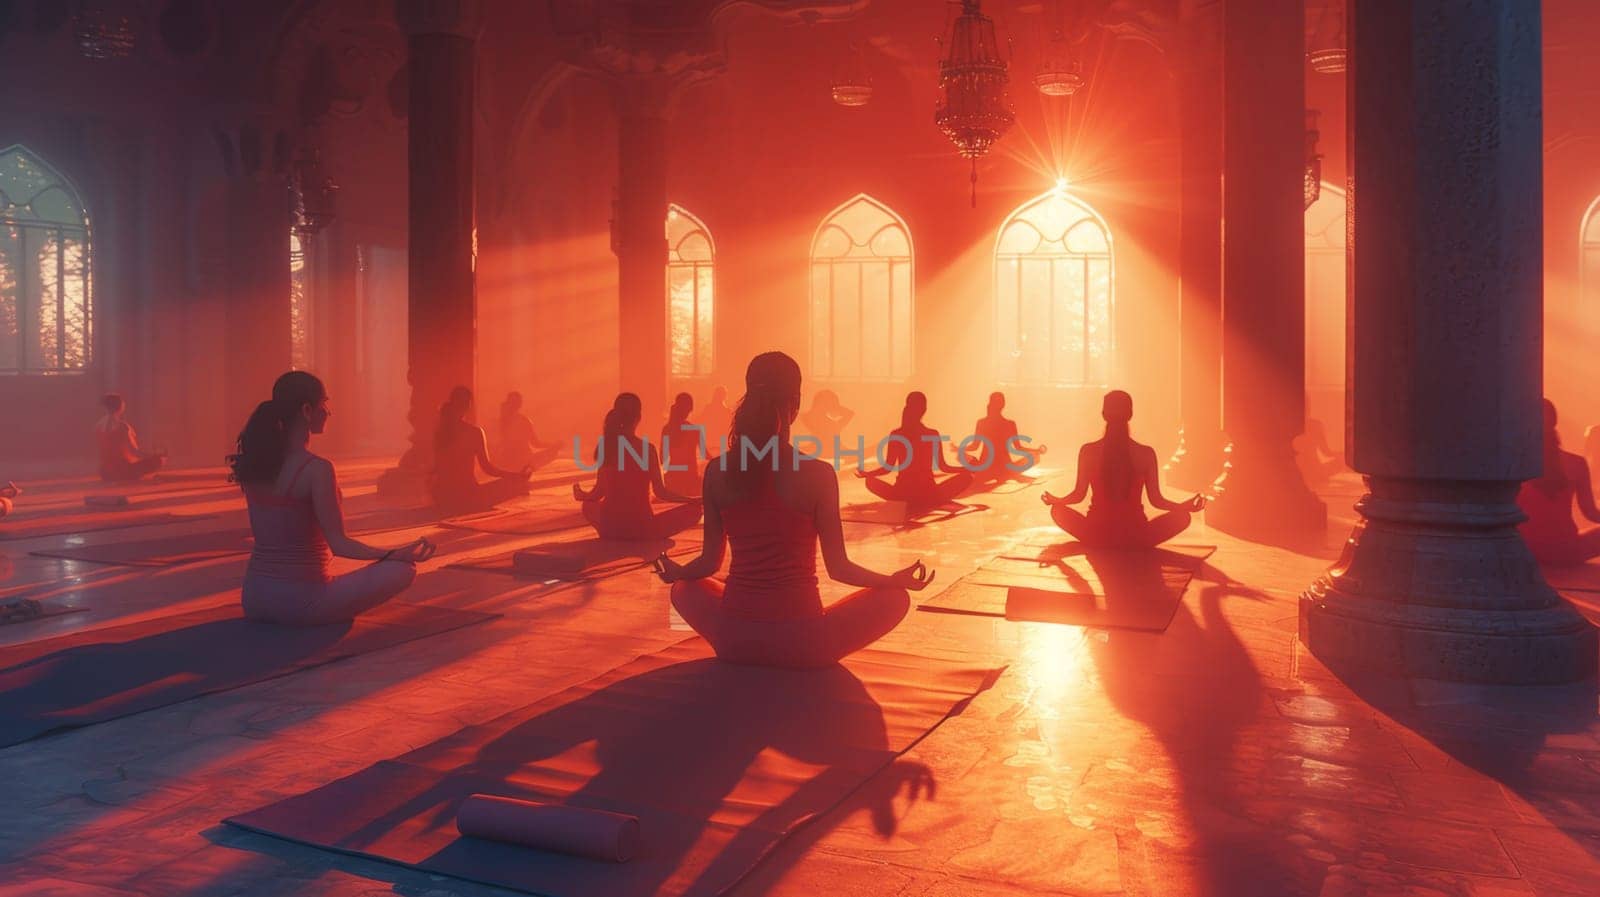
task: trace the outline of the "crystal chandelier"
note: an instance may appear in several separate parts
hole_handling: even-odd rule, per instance
[[[986,155],[992,146],[1014,124],[1014,115],[1006,95],[1007,64],[1000,56],[993,20],[981,13],[979,0],[962,0],[962,12],[952,26],[945,58],[940,63],[940,87],[944,95],[936,110],[935,123],[956,146],[961,156],[972,161],[972,202],[975,207],[976,160]]]
[[[85,3],[74,19],[74,36],[82,56],[93,59],[108,59],[128,57],[136,45],[134,31],[127,17],[112,14],[99,3]]]
[[[1317,126],[1319,112],[1315,110],[1306,110],[1304,189],[1304,208],[1308,210],[1320,197],[1322,178],[1322,157],[1317,151],[1317,144],[1320,136]]]
[[[1324,74],[1335,74],[1344,72],[1347,67],[1347,50],[1345,32],[1344,0],[1324,0],[1316,29],[1312,35],[1307,58],[1314,71]]]
[[[1058,29],[1045,49],[1034,83],[1041,94],[1054,97],[1070,96],[1083,86],[1081,63],[1073,58],[1069,44]]]
[[[872,97],[873,89],[863,54],[857,45],[852,44],[844,61],[835,72],[831,86],[831,94],[834,102],[843,107],[858,107],[866,105]]]
[[[336,204],[339,187],[331,177],[326,175],[321,167],[319,154],[314,148],[306,151],[296,163],[294,170],[294,181],[296,201],[294,231],[304,237],[314,236],[332,222],[336,215]]]

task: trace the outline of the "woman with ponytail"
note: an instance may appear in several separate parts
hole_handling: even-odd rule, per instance
[[[665,484],[658,450],[635,433],[642,416],[642,402],[637,394],[625,392],[618,395],[604,421],[602,438],[596,453],[597,477],[595,486],[589,490],[573,483],[574,498],[582,503],[583,512],[602,539],[624,541],[655,541],[666,538],[691,526],[699,520],[701,511],[697,499],[678,493]],[[661,501],[685,503],[675,508],[657,515],[650,506],[651,490]]]
[[[310,436],[322,433],[330,415],[325,389],[318,377],[303,371],[290,371],[276,380],[271,399],[257,406],[237,439],[237,453],[229,456],[230,480],[240,485],[246,498],[254,541],[242,591],[244,615],[252,620],[294,626],[308,626],[347,621],[399,594],[415,580],[415,564],[432,556],[435,547],[424,538],[387,550],[347,536],[333,464],[308,450]],[[357,571],[335,577],[329,570],[334,555],[374,562]]]
[[[456,386],[442,406],[434,438],[435,466],[432,488],[435,504],[447,515],[485,511],[516,496],[526,494],[533,467],[528,463],[515,471],[499,468],[489,457],[485,432],[468,419],[474,405],[473,395],[466,387]],[[483,484],[476,479],[478,467],[495,480]]]
[[[800,409],[801,377],[797,362],[781,352],[758,355],[747,368],[745,396],[735,411],[726,463],[708,463],[703,488],[705,499],[704,546],[699,558],[682,565],[662,554],[654,567],[663,580],[673,584],[671,602],[685,621],[708,641],[720,659],[733,663],[790,668],[825,668],[880,639],[898,624],[910,608],[909,591],[921,591],[935,576],[919,561],[892,574],[876,573],[849,559],[840,520],[837,474],[830,464],[796,453],[790,431]],[[861,589],[846,598],[824,608],[814,565],[819,543],[827,571],[833,580]],[[725,583],[711,578],[721,568],[726,545],[733,554]]]
[[[867,479],[867,488],[881,499],[905,503],[910,514],[915,515],[950,502],[972,485],[973,475],[945,458],[943,437],[938,431],[924,425],[923,418],[928,407],[925,393],[914,391],[907,395],[902,413],[902,426],[892,432],[882,460],[887,466],[872,470],[862,467],[857,469],[856,476]],[[887,474],[898,471],[892,484],[885,481]],[[940,481],[935,474],[948,471],[951,475]]]
[[[1184,502],[1170,501],[1160,491],[1158,458],[1151,447],[1132,441],[1129,428],[1134,406],[1130,393],[1115,389],[1104,397],[1102,415],[1107,425],[1103,439],[1084,445],[1079,452],[1076,486],[1068,496],[1058,497],[1046,492],[1042,497],[1056,524],[1087,546],[1111,548],[1151,548],[1174,537],[1189,526],[1192,514],[1204,508],[1205,500],[1199,494]],[[1147,495],[1151,505],[1164,513],[1148,520],[1145,515],[1141,494]],[[1086,496],[1092,496],[1087,515],[1070,507],[1083,501]]]
[[[1524,540],[1541,563],[1552,565],[1576,565],[1600,555],[1600,527],[1592,527],[1580,532],[1573,518],[1574,501],[1586,520],[1600,524],[1600,510],[1596,507],[1588,464],[1581,455],[1562,450],[1557,425],[1557,409],[1547,398],[1543,403],[1543,472],[1540,478],[1524,482],[1518,496],[1518,504],[1527,518],[1519,527]]]

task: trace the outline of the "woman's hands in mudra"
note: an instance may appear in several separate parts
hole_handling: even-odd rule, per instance
[[[920,591],[928,586],[934,580],[936,573],[919,560],[913,564],[898,571],[891,575],[891,582],[893,586],[911,591]]]
[[[664,583],[673,583],[684,578],[683,573],[684,567],[663,552],[651,562],[652,569]]]
[[[398,560],[414,564],[424,562],[432,558],[436,554],[437,546],[425,538],[420,538],[412,542],[392,550],[388,555],[388,559]]]

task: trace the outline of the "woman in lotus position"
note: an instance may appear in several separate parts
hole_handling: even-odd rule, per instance
[[[891,433],[883,460],[886,466],[873,470],[858,467],[856,475],[867,479],[867,488],[883,500],[904,502],[912,513],[928,510],[950,502],[973,483],[973,474],[945,460],[943,439],[938,431],[925,426],[922,419],[927,409],[927,398],[920,390],[907,394],[902,414],[902,426]],[[886,475],[898,469],[893,484],[884,481]],[[942,472],[952,474],[940,481],[935,475]]]
[[[671,601],[683,619],[709,642],[719,658],[733,663],[794,668],[826,667],[878,640],[897,625],[910,608],[909,592],[924,589],[935,577],[920,561],[892,574],[874,573],[848,558],[839,515],[838,480],[830,463],[796,456],[790,433],[800,407],[801,377],[797,362],[783,353],[771,352],[755,357],[746,373],[746,393],[735,413],[730,463],[708,465],[704,485],[705,502],[704,547],[699,558],[681,565],[664,554],[654,563],[660,577],[673,585]],[[820,600],[815,562],[819,540],[827,573],[835,580],[861,590],[826,608]],[[733,555],[725,583],[709,578],[721,568],[726,543]],[[775,441],[778,456],[753,456],[770,441]]]
[[[605,418],[602,441],[596,453],[597,477],[595,486],[587,490],[573,483],[574,498],[583,503],[582,512],[603,539],[623,541],[651,541],[667,538],[699,521],[701,510],[697,500],[668,488],[663,479],[659,454],[655,446],[637,436],[636,430],[642,415],[640,396],[632,393],[620,393]],[[685,503],[661,514],[653,513],[650,500],[652,488],[656,497],[663,501]]]
[[[822,457],[833,457],[836,441],[855,416],[854,410],[843,406],[837,394],[832,389],[822,389],[814,395],[811,406],[799,418],[806,432],[821,442],[817,453]]]
[[[980,439],[974,440],[976,450],[968,459],[968,466],[976,469],[975,479],[982,483],[993,483],[1010,479],[1023,479],[1027,469],[1039,464],[1039,457],[1048,450],[1045,446],[1025,447],[1018,442],[1013,444],[1019,435],[1016,423],[1003,415],[1006,402],[1004,394],[998,391],[990,394],[985,416],[976,422],[973,433]],[[1019,458],[1011,454],[1014,450],[1023,457]]]
[[[1543,404],[1543,472],[1540,478],[1523,482],[1517,502],[1527,518],[1519,527],[1524,540],[1541,563],[1553,565],[1576,565],[1600,555],[1600,527],[1591,527],[1580,531],[1573,517],[1574,503],[1585,519],[1593,523],[1600,523],[1600,510],[1596,506],[1587,462],[1580,455],[1562,450],[1557,427],[1557,409],[1547,398]]]
[[[457,386],[441,408],[435,436],[435,468],[433,494],[436,505],[446,514],[459,514],[487,510],[516,496],[526,494],[532,467],[527,464],[515,471],[500,468],[489,458],[484,430],[467,419],[473,407],[473,396],[468,388]],[[478,466],[495,479],[481,484],[475,475]]]
[[[244,616],[257,621],[298,627],[348,621],[398,595],[415,580],[415,564],[432,556],[435,547],[424,538],[387,550],[347,536],[334,465],[307,450],[310,436],[322,433],[330,415],[323,383],[309,372],[290,371],[275,381],[271,400],[259,404],[237,439],[237,453],[229,457],[230,480],[240,484],[247,502],[254,543],[242,590]],[[335,577],[329,572],[332,555],[374,562],[353,572]]]
[[[1130,394],[1116,389],[1104,397],[1102,414],[1106,425],[1103,439],[1084,445],[1079,452],[1076,486],[1068,496],[1058,497],[1046,492],[1042,497],[1056,524],[1087,546],[1111,548],[1149,548],[1173,538],[1189,526],[1192,514],[1204,508],[1204,497],[1197,495],[1184,502],[1172,502],[1160,492],[1158,460],[1153,448],[1131,440],[1129,425],[1134,410]],[[1164,513],[1152,519],[1146,519],[1141,494],[1147,494],[1151,505]],[[1087,515],[1070,507],[1083,501],[1087,495],[1091,499]]]
[[[663,481],[669,490],[682,496],[699,497],[701,482],[698,462],[702,452],[704,435],[703,428],[689,421],[689,415],[694,406],[693,399],[689,393],[684,392],[677,395],[661,432],[662,451],[667,455]]]
[[[109,482],[129,482],[136,481],[161,469],[167,458],[166,452],[146,452],[140,448],[135,430],[125,419],[126,403],[120,394],[113,393],[103,396],[102,403],[105,412],[97,424],[96,431],[100,461],[99,470],[102,480]]]
[[[552,462],[559,451],[559,445],[546,444],[539,440],[532,421],[523,410],[523,395],[519,392],[513,391],[508,393],[500,408],[500,439],[496,452],[499,461],[512,470],[519,470],[524,467],[535,470]]]

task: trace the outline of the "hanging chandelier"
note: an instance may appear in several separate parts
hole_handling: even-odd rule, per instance
[[[1045,49],[1034,83],[1041,94],[1054,97],[1070,96],[1083,86],[1081,63],[1074,58],[1067,40],[1058,29]]]
[[[852,43],[845,59],[836,70],[832,79],[831,90],[832,99],[836,104],[846,107],[858,107],[866,105],[872,97],[873,88],[863,53],[857,45]]]
[[[1317,25],[1311,37],[1307,58],[1313,70],[1323,74],[1336,74],[1346,71],[1348,54],[1345,36],[1345,23],[1344,0],[1324,0]]]
[[[93,59],[108,59],[128,57],[135,47],[135,34],[129,19],[124,16],[115,15],[98,2],[85,2],[74,18],[74,36],[82,56]]]
[[[945,57],[941,60],[939,85],[944,94],[935,112],[935,124],[954,143],[961,157],[971,160],[972,205],[976,202],[976,160],[986,155],[994,144],[1014,123],[1014,115],[1006,95],[1007,65],[1000,55],[993,20],[981,13],[979,0],[962,0],[962,12],[952,25]]]
[[[1320,198],[1322,179],[1322,157],[1317,151],[1317,146],[1320,135],[1317,126],[1319,111],[1309,108],[1306,112],[1304,187],[1304,207],[1307,211]]]

